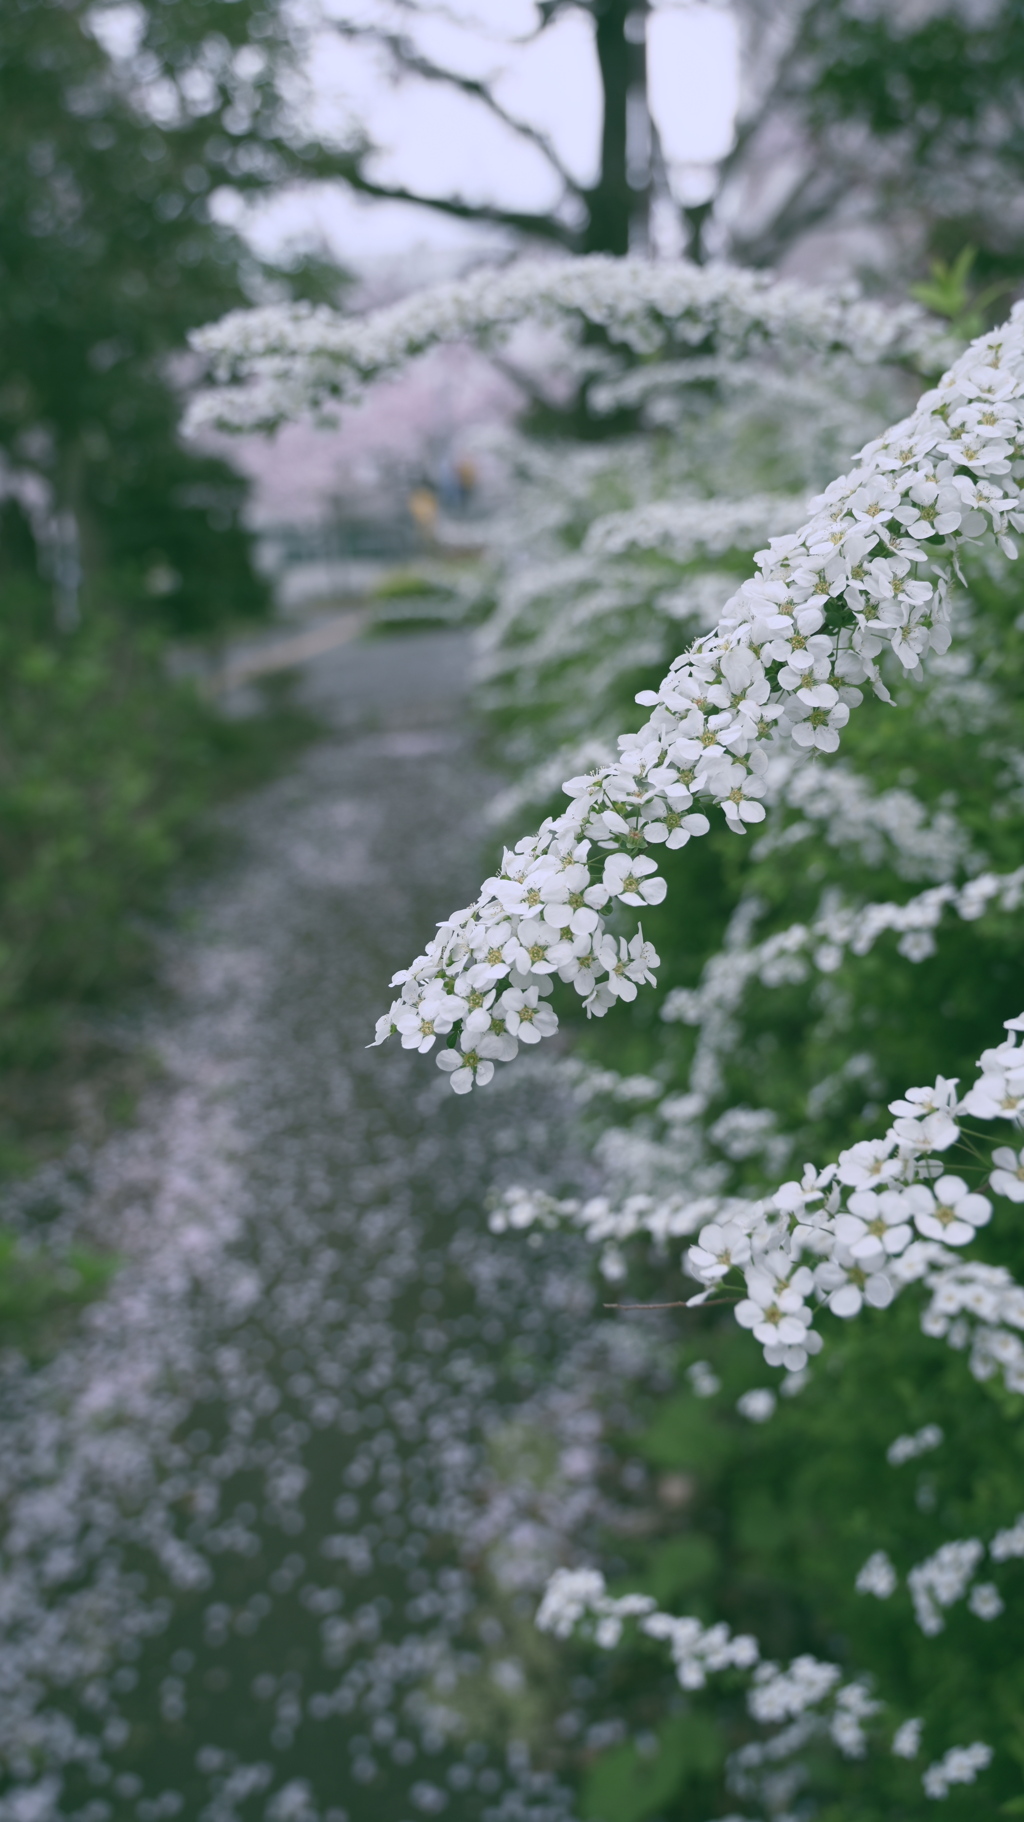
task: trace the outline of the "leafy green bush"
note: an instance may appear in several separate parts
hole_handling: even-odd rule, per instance
[[[0,1229],[0,1345],[16,1347],[31,1360],[45,1357],[59,1341],[68,1323],[82,1306],[100,1294],[117,1267],[117,1258],[82,1248],[70,1248],[59,1260],[31,1248],[13,1234]]]
[[[227,791],[257,781],[312,724],[286,702],[246,721],[228,721],[188,683],[170,677],[165,644],[128,612],[90,602],[76,631],[53,635],[48,602],[37,584],[24,578],[5,585],[0,612],[0,1175],[27,1168],[87,1115],[104,1123],[129,1114],[148,1065],[105,1034],[103,1014],[127,991],[146,985],[170,876],[209,847],[203,814]],[[78,1307],[102,1290],[117,1261],[83,1249],[53,1258],[0,1228],[0,1342],[33,1356],[48,1352]]]
[[[0,1092],[7,1095],[8,1132],[26,1098],[17,1087],[30,1079],[36,1093],[58,1069],[83,1015],[104,1005],[113,993],[144,980],[151,953],[151,935],[168,876],[199,838],[202,812],[218,794],[258,772],[306,722],[290,712],[247,724],[227,721],[187,682],[171,679],[162,640],[116,610],[89,604],[79,629],[59,637],[49,632],[33,585],[14,582],[4,592],[0,629]]]

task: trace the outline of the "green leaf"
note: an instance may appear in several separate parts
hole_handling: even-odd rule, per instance
[[[653,1595],[660,1605],[668,1605],[676,1597],[687,1593],[710,1580],[718,1566],[719,1553],[712,1539],[697,1533],[690,1533],[668,1539],[656,1548],[642,1582],[633,1579],[632,1584]]]
[[[710,1718],[689,1714],[666,1723],[649,1752],[632,1742],[602,1755],[587,1775],[582,1792],[582,1812],[589,1822],[638,1822],[657,1811],[673,1797],[679,1787],[717,1771],[722,1759],[722,1741]]]

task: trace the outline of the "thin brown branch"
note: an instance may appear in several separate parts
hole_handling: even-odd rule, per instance
[[[605,1303],[602,1307],[608,1310],[617,1310],[623,1313],[686,1308],[705,1308],[735,1303],[737,1297],[722,1297],[715,1299],[707,1299],[703,1304],[695,1304],[688,1300],[680,1300],[669,1302],[625,1305],[617,1303]]]

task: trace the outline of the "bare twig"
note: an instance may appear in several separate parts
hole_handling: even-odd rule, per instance
[[[736,1302],[736,1297],[722,1297],[715,1299],[708,1299],[702,1304],[695,1304],[688,1300],[659,1303],[624,1305],[617,1303],[605,1303],[602,1307],[608,1310],[617,1310],[623,1312],[650,1311],[685,1308],[706,1308]]]

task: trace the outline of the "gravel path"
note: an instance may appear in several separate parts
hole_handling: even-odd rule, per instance
[[[116,1248],[126,1264],[58,1358],[33,1374],[15,1357],[0,1363],[0,1492],[7,1525],[0,1565],[0,1754],[9,1771],[0,1822],[159,1822],[408,1822],[441,1812],[453,1822],[560,1818],[571,1813],[552,1781],[530,1771],[525,1746],[547,1665],[529,1619],[546,1572],[595,1519],[602,1408],[645,1362],[635,1332],[597,1321],[580,1248],[570,1237],[525,1242],[488,1235],[484,1199],[494,1180],[578,1174],[571,1118],[550,1066],[529,1058],[486,1094],[458,1100],[427,1061],[392,1048],[364,1050],[391,972],[421,946],[437,918],[471,893],[479,873],[479,813],[489,788],[475,759],[464,704],[468,648],[461,636],[436,635],[342,648],[307,672],[307,692],[332,726],[289,774],[231,811],[239,857],[190,900],[188,926],[167,948],[172,999],[143,1035],[164,1068],[133,1129],[40,1174],[16,1193],[9,1215]]]

